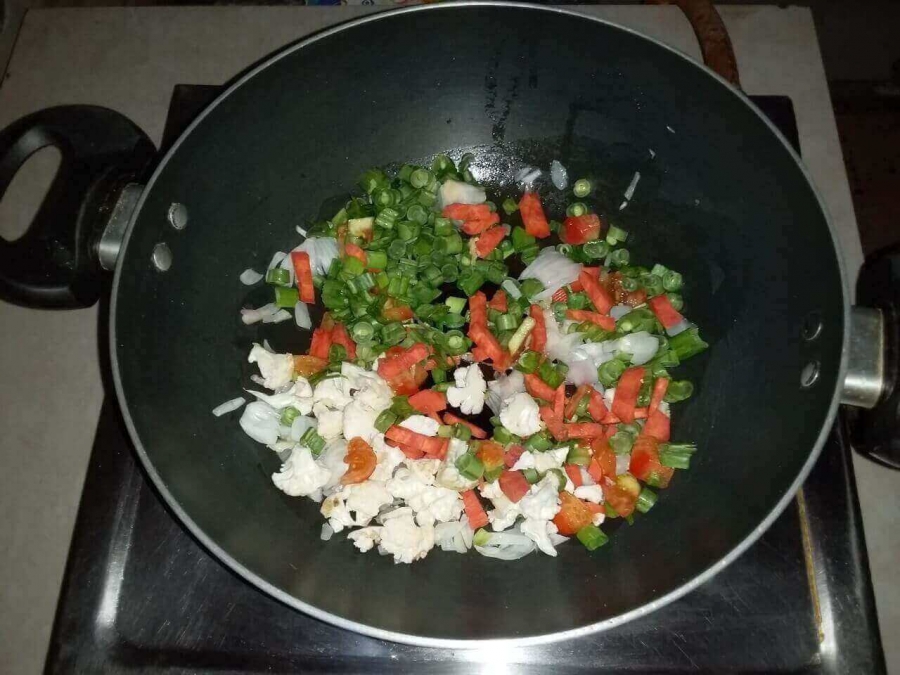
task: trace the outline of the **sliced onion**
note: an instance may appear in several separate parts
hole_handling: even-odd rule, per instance
[[[241,309],[242,320],[244,324],[249,325],[256,323],[274,315],[278,312],[277,306],[271,303],[256,309]]]
[[[659,345],[659,339],[645,331],[638,331],[625,336],[618,340],[618,348],[620,352],[631,355],[631,361],[633,365],[642,365],[650,360],[656,355]]]
[[[515,284],[512,279],[505,279],[501,285],[501,288],[512,298],[516,300],[523,296],[522,295],[521,292]]]
[[[551,543],[555,547],[557,547],[563,543],[568,542],[569,538],[559,534],[560,533],[552,533],[548,535]]]
[[[624,304],[619,304],[621,305],[616,305],[611,308],[609,313],[611,317],[615,320],[617,320],[629,313],[632,309],[632,307]]]
[[[250,380],[255,383],[261,386],[265,386],[265,379],[261,375],[255,374],[250,374]]]
[[[581,264],[575,262],[551,248],[544,248],[534,261],[523,270],[519,277],[520,280],[532,278],[539,280],[544,286],[544,290],[534,297],[534,301],[539,301],[550,298],[560,288],[575,281],[578,277],[583,268]]]
[[[562,333],[559,326],[556,321],[554,314],[551,310],[544,310],[545,325],[547,338],[546,349],[547,353],[552,359],[563,360],[567,358],[572,350],[583,341],[583,334],[576,332],[565,334]]]
[[[224,415],[240,408],[245,403],[245,399],[242,397],[237,397],[221,404],[212,410],[212,414],[217,417]]]
[[[678,323],[666,329],[667,334],[672,337],[673,337],[687,330],[693,326],[693,324],[685,318],[678,322]]]
[[[305,237],[307,236],[307,230],[298,224],[296,227],[295,225],[295,231],[302,236]]]
[[[288,320],[292,318],[292,314],[284,309],[279,309],[276,313],[262,318],[262,323],[266,324],[271,323],[279,323]]]
[[[323,541],[329,541],[334,534],[334,529],[327,523],[323,523],[321,530],[320,539]]]
[[[251,268],[247,268],[240,276],[240,280],[244,285],[251,286],[256,284],[264,278],[264,275],[257,272]]]
[[[634,175],[623,196],[626,201],[630,201],[632,198],[641,176],[640,172],[636,171]]]
[[[304,302],[297,302],[294,311],[294,316],[297,326],[304,329],[311,329],[311,320],[308,307]]]
[[[288,255],[284,252],[279,251],[274,254],[272,259],[267,269],[270,270],[276,268]]]
[[[332,263],[339,256],[339,247],[336,239],[332,237],[310,237],[292,251],[294,252],[299,251],[305,252],[309,255],[311,271],[315,274],[323,275],[326,274]],[[291,270],[293,274],[292,265]]]
[[[521,184],[529,188],[542,174],[541,170],[534,167],[526,166],[517,171],[515,175],[515,180],[517,184]]]
[[[484,556],[504,560],[514,560],[519,559],[533,552],[536,547],[534,541],[516,530],[505,532],[491,533],[487,544],[482,546],[476,545],[474,549]]]
[[[560,190],[565,190],[568,185],[568,176],[566,168],[557,160],[553,160],[551,163],[550,174],[551,172],[551,181],[556,188]]]

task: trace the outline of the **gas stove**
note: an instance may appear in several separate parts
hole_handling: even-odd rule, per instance
[[[236,576],[193,539],[164,504],[140,468],[114,401],[108,399],[102,411],[78,516],[46,666],[47,672],[246,673],[278,672],[483,673],[727,672],[879,673],[885,670],[849,446],[842,419],[838,420],[815,467],[797,498],[756,544],[716,577],[681,599],[645,617],[607,631],[577,639],[526,648],[453,650],[407,646],[366,637],[325,624],[279,603]],[[201,109],[220,91],[218,87],[178,85],[172,97],[163,145],[167,148]],[[797,132],[790,99],[782,97],[751,97],[796,146]]]

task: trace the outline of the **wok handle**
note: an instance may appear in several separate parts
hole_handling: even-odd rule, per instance
[[[647,0],[653,4],[675,4],[681,9],[690,23],[698,40],[705,65],[735,86],[741,88],[735,55],[731,41],[723,20],[710,0]]]
[[[854,309],[854,318],[860,316],[877,318],[877,322],[865,322],[851,321],[851,327],[848,381],[855,376],[858,381],[870,380],[870,387],[876,391],[868,402],[858,402],[865,408],[847,408],[851,445],[861,454],[878,463],[896,469],[900,469],[900,246],[894,246],[878,253],[866,260],[860,272],[857,283],[857,303],[868,310]]]
[[[11,242],[0,236],[0,298],[25,306],[47,308],[67,308],[86,307],[97,301],[102,290],[103,272],[94,247],[110,216],[118,195],[126,185],[144,174],[156,152],[152,143],[136,125],[117,112],[97,106],[74,105],[44,109],[21,118],[0,132],[0,199],[4,196],[17,172],[34,153],[46,147],[56,147],[61,156],[58,172],[24,236]]]

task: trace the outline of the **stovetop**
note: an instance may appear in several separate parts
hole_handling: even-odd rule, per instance
[[[837,424],[801,493],[758,542],[719,575],[683,598],[641,619],[587,637],[529,648],[454,650],[406,646],[365,637],[317,621],[276,601],[237,577],[193,539],[164,505],[138,465],[114,401],[108,400],[102,412],[79,512],[46,666],[47,672],[323,672],[432,673],[725,672],[879,673],[885,671],[852,466],[842,420]],[[219,89],[215,87],[178,86],[173,96],[164,141],[165,148]],[[796,128],[790,101],[782,97],[755,97],[757,103],[796,145]]]

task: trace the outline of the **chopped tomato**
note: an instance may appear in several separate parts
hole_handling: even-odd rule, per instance
[[[348,451],[343,461],[349,466],[341,480],[343,485],[360,483],[368,479],[371,475],[376,467],[377,459],[373,450],[369,444],[359,437],[355,437],[348,443]]]
[[[662,325],[667,329],[676,325],[682,321],[683,317],[672,305],[667,295],[661,294],[647,300],[647,303]]]
[[[598,326],[607,331],[615,331],[616,327],[616,321],[610,316],[584,310],[567,309],[566,314],[567,318],[577,322],[589,322]]]
[[[315,292],[309,254],[302,251],[295,251],[290,254],[295,273],[299,291],[299,300],[308,304],[315,304]]]
[[[424,457],[424,452],[421,450],[405,444],[387,441],[389,445],[393,445],[402,451],[407,458],[412,459],[420,459]]]
[[[584,269],[579,276],[580,281],[591,302],[600,314],[607,315],[614,304],[614,298],[604,286],[593,276]]]
[[[504,313],[506,313],[508,309],[508,301],[506,292],[502,289],[498,289],[488,304],[488,307]]]
[[[484,258],[488,256],[499,245],[506,235],[506,230],[502,227],[498,226],[494,226],[480,234],[475,241],[475,250],[477,257]]]
[[[664,399],[669,383],[669,378],[660,377],[655,380],[648,409],[648,412],[651,413],[659,407],[659,405]]]
[[[553,519],[554,524],[556,525],[559,533],[564,536],[573,536],[582,528],[592,523],[592,519],[593,515],[581,500],[566,491],[561,491],[559,495],[561,506],[560,510]]]
[[[581,385],[576,390],[566,405],[564,413],[564,420],[571,420],[575,415],[578,407],[585,395],[588,395],[593,388],[589,385]]]
[[[530,310],[530,317],[535,320],[535,325],[530,334],[531,344],[531,350],[540,353],[544,351],[547,341],[547,337],[545,317],[542,308],[537,305],[531,305]]]
[[[568,464],[564,466],[566,473],[573,484],[576,488],[583,485],[583,480],[580,467],[576,465]]]
[[[500,488],[504,495],[513,503],[517,503],[529,492],[530,486],[521,471],[512,471],[508,470],[501,473],[498,480]]]
[[[478,204],[468,204],[454,203],[444,207],[441,213],[444,218],[460,221],[476,220],[489,217],[491,214],[490,208],[486,203]]]
[[[544,382],[538,375],[532,373],[524,375],[524,380],[527,392],[533,397],[542,399],[549,402],[553,402],[555,397],[556,391]]]
[[[498,341],[488,329],[486,325],[481,324],[475,325],[470,325],[469,336],[491,361],[496,370],[505,370],[510,360]]]
[[[612,412],[608,412],[601,421],[602,424],[607,425],[615,425],[624,421]],[[648,407],[634,408],[634,419],[646,419],[648,416]]]
[[[565,425],[567,438],[596,438],[604,436],[603,425],[596,423],[574,423]]]
[[[309,350],[309,355],[313,357],[327,361],[329,354],[329,350],[332,343],[332,330],[321,327],[314,330]]]
[[[390,440],[412,447],[419,450],[425,451],[427,442],[434,437],[427,436],[413,431],[400,426],[395,425],[388,428],[387,432],[385,432],[385,437]]]
[[[487,471],[504,465],[504,452],[503,448],[500,444],[493,441],[482,441],[479,445],[476,456],[482,463]]]
[[[567,440],[567,433],[566,426],[560,418],[556,417],[553,409],[549,406],[543,406],[538,409],[542,419],[556,440],[561,441]]]
[[[328,364],[328,360],[309,355],[294,355],[294,372],[302,377],[307,378],[325,369]]]
[[[591,418],[596,422],[602,422],[608,411],[606,407],[605,402],[602,395],[591,386],[590,401],[588,408],[588,412]]]
[[[602,476],[614,478],[616,474],[616,467],[617,461],[616,456],[609,442],[608,438],[602,437],[593,440],[591,444],[592,454],[592,465],[595,461]],[[595,481],[600,482],[599,478],[594,477]]]
[[[615,482],[611,485],[607,485],[603,487],[605,501],[610,504],[619,516],[626,517],[632,514],[634,510],[638,495],[633,493]]]
[[[385,321],[390,322],[401,322],[410,320],[415,317],[413,310],[408,306],[401,304],[394,304],[393,300],[389,299],[382,310],[382,316]]]
[[[423,362],[428,358],[429,354],[428,349],[424,343],[416,343],[407,349],[399,348],[393,348],[387,352],[386,357],[379,363],[378,372],[380,376],[387,380],[391,379],[405,370],[409,370],[414,366]]]
[[[539,197],[536,193],[528,192],[524,194],[519,203],[519,208],[525,229],[528,234],[537,238],[544,238],[549,237],[551,233],[550,228]]]
[[[601,481],[603,476],[603,472],[599,464],[596,459],[592,459],[589,465],[587,470],[592,479],[597,483]]]
[[[344,252],[346,257],[356,258],[365,265],[367,264],[367,256],[364,250],[355,244],[351,243],[346,243],[344,247]]]
[[[564,242],[571,245],[579,245],[599,239],[602,225],[600,218],[595,214],[587,214],[580,216],[571,216],[566,218],[560,231],[560,239]]]
[[[420,388],[429,375],[422,365],[416,365],[411,370],[402,372],[387,381],[394,393],[398,395],[405,395],[409,396],[418,392]]]
[[[565,384],[561,383],[557,388],[554,395],[553,404],[554,416],[563,421],[566,397],[565,396]]]
[[[481,291],[479,291],[469,298],[470,318],[470,333],[475,326],[487,326],[487,309],[488,305],[486,295]]]
[[[622,422],[631,423],[635,418],[635,406],[645,371],[644,367],[638,366],[629,368],[622,374],[617,385],[612,407],[612,411]]]
[[[447,399],[445,393],[432,390],[423,390],[409,397],[408,402],[415,410],[426,414],[439,412],[446,409],[447,405]]]
[[[439,459],[443,459],[449,446],[449,439],[438,437],[428,437],[422,444],[421,448],[424,454],[430,458]]]
[[[523,446],[516,444],[508,446],[504,457],[504,461],[507,467],[511,469],[517,462],[525,450]]]
[[[352,360],[356,358],[356,344],[350,337],[345,327],[341,323],[336,323],[332,332],[332,342],[344,347],[347,353],[348,359]]]
[[[470,527],[474,530],[486,526],[489,522],[488,517],[475,491],[473,490],[467,490],[461,494],[463,501],[466,515],[468,519]]]
[[[568,293],[564,287],[563,287],[554,292],[551,298],[552,302],[559,303],[563,303],[567,302],[568,298]]]
[[[670,438],[670,418],[657,408],[657,409],[650,413],[643,429],[643,434],[650,436],[661,442],[667,442]]]
[[[443,417],[444,424],[450,425],[459,424],[466,426],[471,432],[473,437],[477,439],[483,439],[487,438],[487,432],[481,428],[461,418],[450,412],[445,412]]]
[[[476,345],[471,349],[471,353],[474,361],[480,363],[486,362],[489,358],[487,351],[485,349],[481,348]]]
[[[630,472],[638,479],[652,484],[657,487],[666,488],[674,474],[673,468],[663,466],[659,460],[659,445],[657,439],[643,433],[634,442],[629,468]]]

